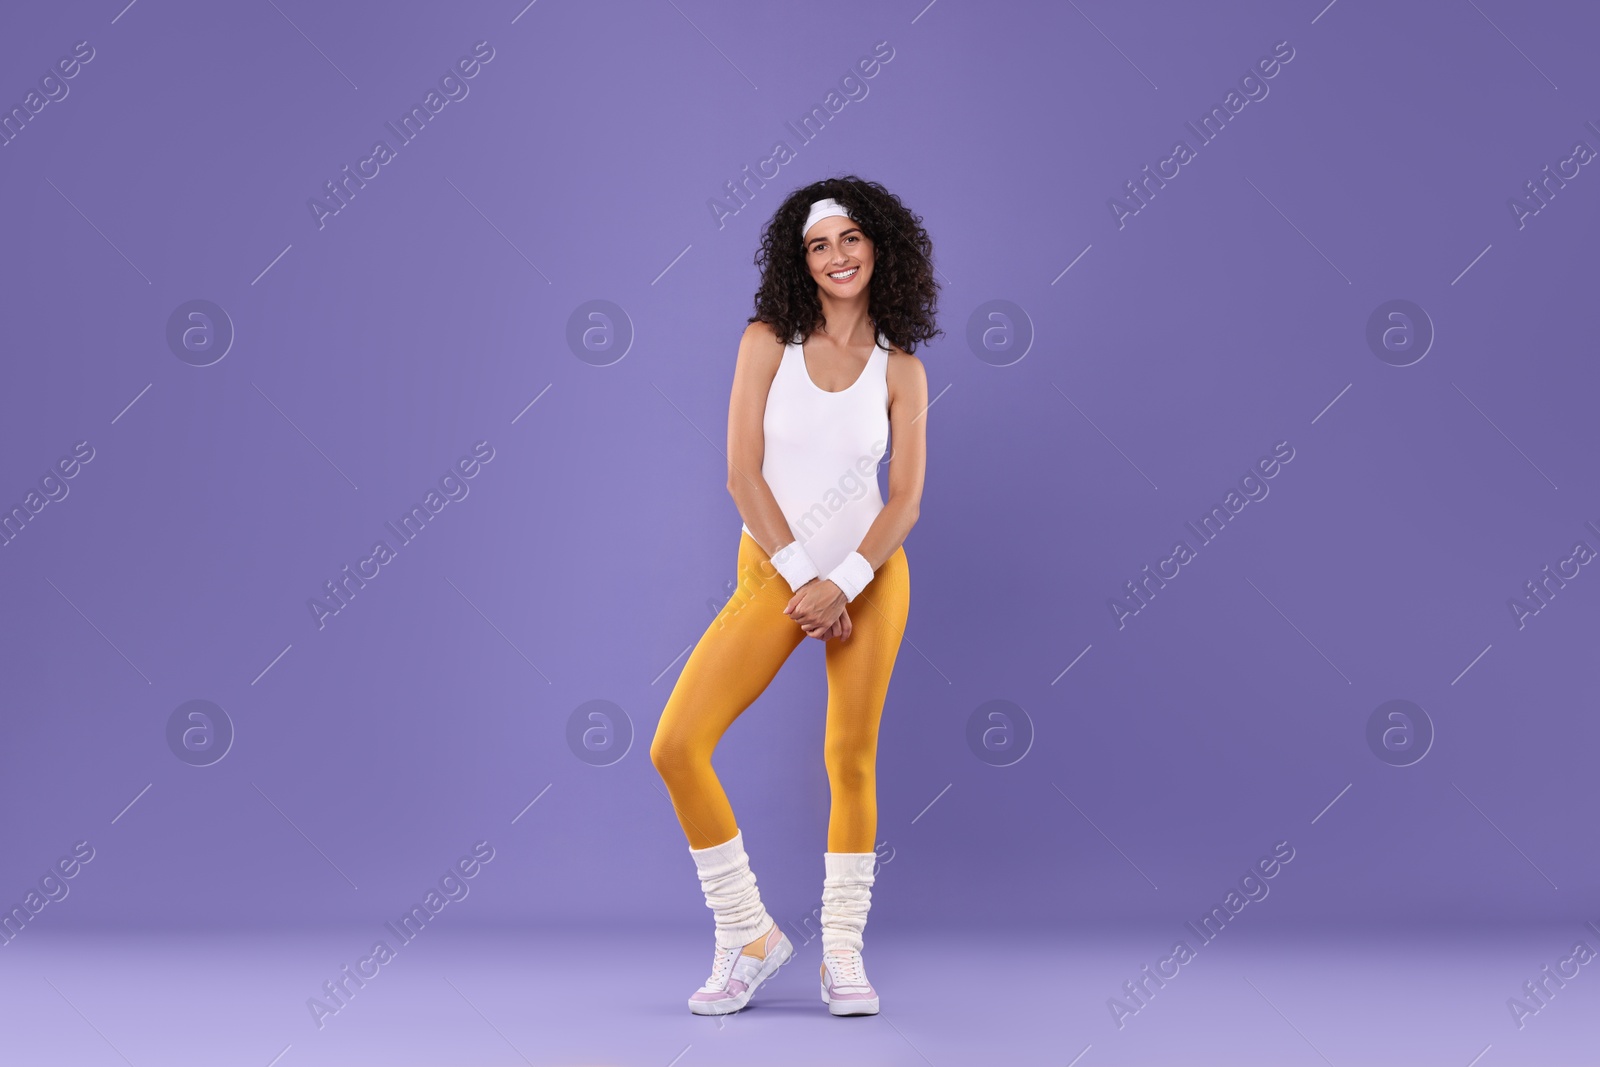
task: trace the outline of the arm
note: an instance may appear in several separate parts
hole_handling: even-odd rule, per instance
[[[764,458],[764,418],[767,396],[785,350],[768,323],[756,322],[748,324],[739,344],[730,399],[727,448],[728,472],[727,488],[753,538],[769,556],[796,540],[787,520],[761,472]]]
[[[888,495],[884,507],[874,519],[857,550],[876,571],[899,548],[919,517],[925,475],[928,390],[923,364],[914,356],[902,353],[890,361],[888,372],[891,442]]]

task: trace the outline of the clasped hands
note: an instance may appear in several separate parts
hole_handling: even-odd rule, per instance
[[[852,631],[845,595],[838,585],[826,578],[815,578],[806,582],[793,594],[783,612],[800,624],[807,636],[825,641],[832,638],[847,639]]]

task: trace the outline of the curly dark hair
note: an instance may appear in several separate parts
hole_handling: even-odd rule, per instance
[[[868,299],[868,315],[877,331],[907,353],[914,353],[918,344],[944,333],[934,325],[938,291],[931,260],[932,242],[920,219],[880,183],[848,175],[818,181],[792,192],[777,209],[764,230],[754,260],[763,277],[754,298],[755,312],[747,322],[769,322],[780,339],[806,338],[823,324],[817,285],[807,267],[801,228],[814,200],[837,198],[874,245],[875,257]]]

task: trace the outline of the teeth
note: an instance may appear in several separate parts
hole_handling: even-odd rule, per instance
[[[831,272],[828,276],[836,278],[845,278],[853,275],[860,268],[851,268],[847,271],[835,272]]]

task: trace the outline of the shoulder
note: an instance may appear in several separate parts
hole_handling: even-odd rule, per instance
[[[747,324],[741,336],[741,348],[746,345],[757,346],[768,346],[780,349],[786,347],[786,342],[778,337],[775,325],[762,321],[754,321]]]
[[[892,343],[887,347],[888,359],[886,373],[891,389],[905,388],[915,392],[926,393],[926,375],[924,365],[919,358],[904,351]]]
[[[786,343],[779,339],[772,324],[760,321],[748,323],[742,334],[738,345],[737,364],[742,367],[765,371],[769,379],[775,372],[786,348]]]
[[[757,357],[766,356],[779,356],[787,346],[785,341],[779,338],[773,325],[762,320],[748,323],[741,336],[739,346],[740,357],[744,358],[747,353]]]
[[[928,391],[925,369],[921,360],[891,343],[888,347],[888,362],[886,370],[888,401],[892,412],[902,403],[906,406],[905,410],[922,410],[926,408]]]

